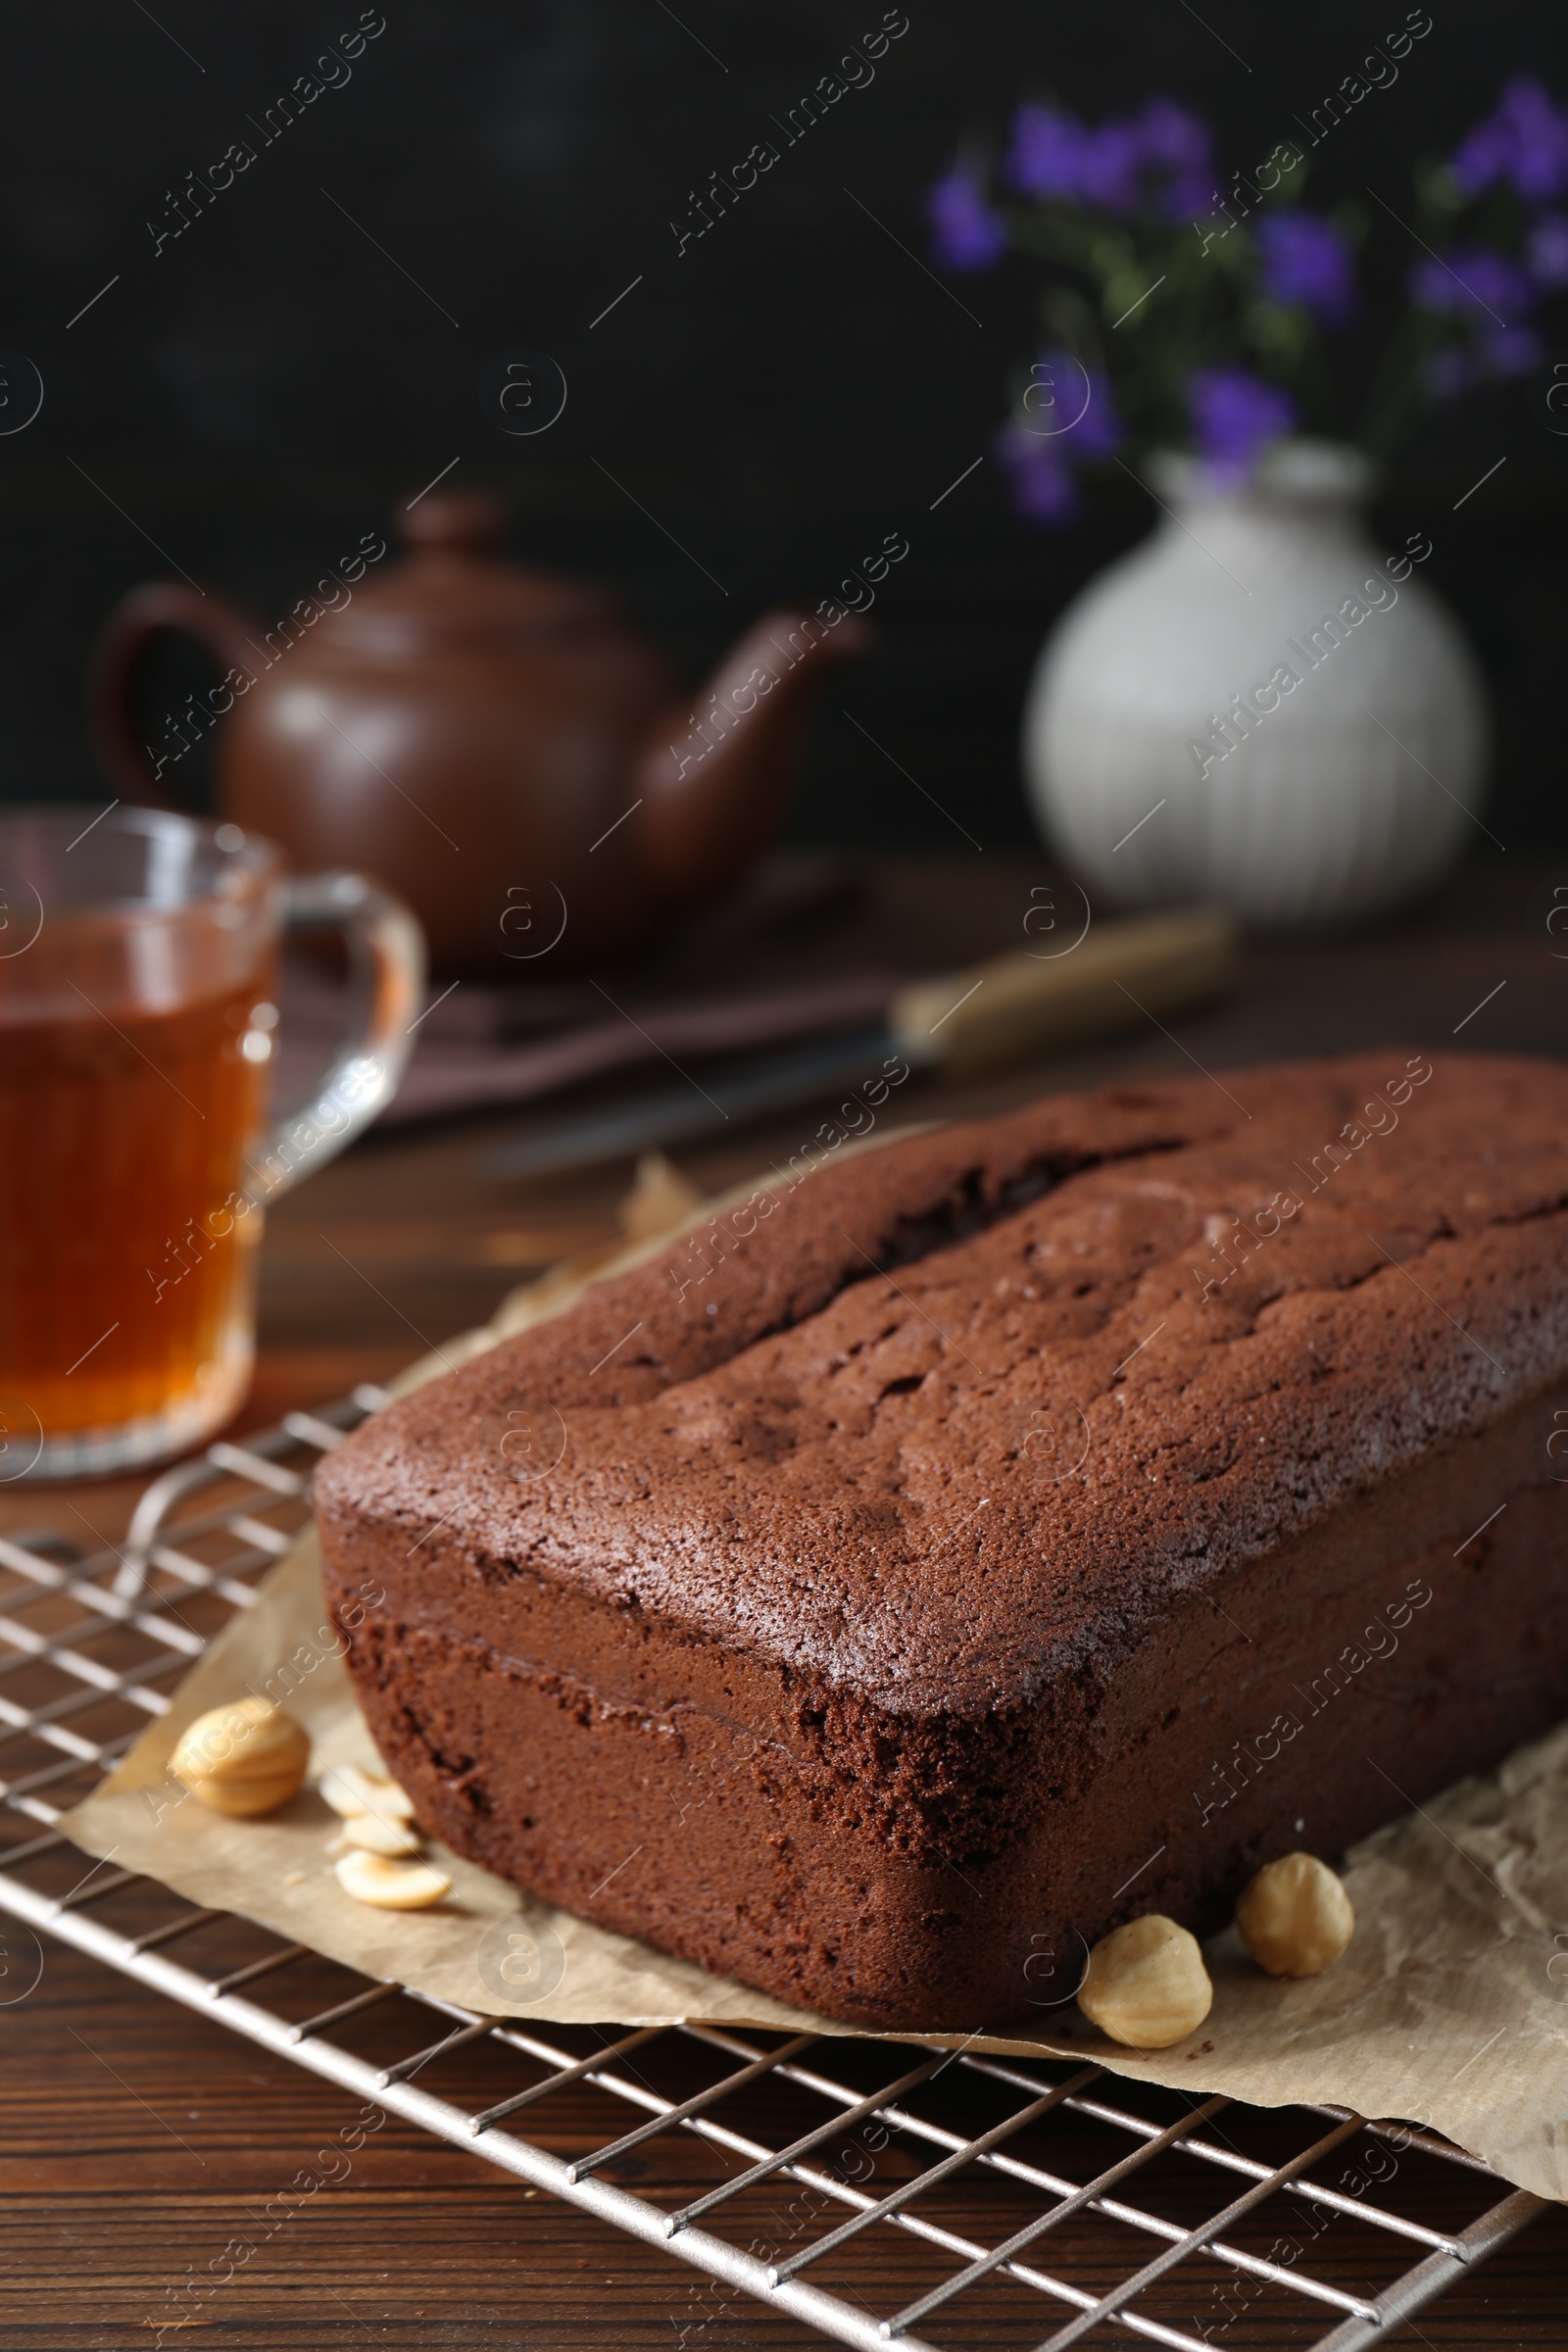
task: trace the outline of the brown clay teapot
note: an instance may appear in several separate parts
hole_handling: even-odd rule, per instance
[[[298,869],[370,868],[419,914],[437,972],[503,978],[553,977],[623,955],[649,938],[674,913],[724,888],[773,837],[791,784],[808,692],[829,665],[869,642],[865,625],[840,607],[769,612],[727,657],[694,702],[662,653],[634,630],[609,595],[502,561],[503,510],[486,496],[429,493],[405,516],[406,561],[377,570],[385,546],[372,534],[271,631],[214,591],[164,581],[133,590],[109,616],[95,656],[91,702],[95,748],[122,798],[165,806],[180,752],[216,724],[215,772],[222,814],[280,843]],[[143,743],[137,716],[139,667],[154,637],[181,629],[198,638],[225,671],[222,681]]]

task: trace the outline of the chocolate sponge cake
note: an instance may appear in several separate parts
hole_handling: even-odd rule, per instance
[[[1568,1712],[1568,1072],[1541,1062],[1398,1053],[1048,1100],[1002,1119],[923,1133],[787,1179],[568,1308],[376,1415],[320,1465],[316,1493],[330,1590],[384,1588],[348,1654],[371,1732],[425,1826],[461,1852],[557,1904],[865,2028],[959,2030],[1034,2018],[1073,1990],[1086,1942],[1146,1910],[1206,1929],[1262,1861],[1296,1846],[1328,1854]]]

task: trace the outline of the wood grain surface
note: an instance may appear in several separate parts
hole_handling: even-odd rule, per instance
[[[751,2300],[711,2288],[678,2264],[392,2119],[194,2318],[166,2332],[170,2287],[254,2230],[253,2216],[356,2112],[346,2094],[49,1942],[35,1989],[4,2005],[5,1986],[24,1974],[13,1955],[0,1982],[0,2183],[7,2199],[0,2348],[76,2352],[210,2341],[249,2352],[373,2346],[587,2352],[606,2347],[783,2347],[822,2340]],[[527,1182],[498,1177],[487,1163],[496,1147],[538,1121],[492,1116],[368,1142],[272,1211],[263,1255],[260,1373],[239,1427],[254,1427],[375,1378],[490,1311],[507,1286],[613,1231],[626,1165]],[[1506,860],[1463,874],[1435,907],[1379,934],[1254,945],[1227,1002],[1180,1023],[965,1086],[909,1085],[904,1116],[950,1117],[1006,1107],[1039,1091],[1122,1076],[1226,1075],[1250,1060],[1378,1046],[1568,1053],[1568,941],[1547,928],[1562,867]],[[803,956],[853,950],[909,972],[940,970],[1022,943],[1022,918],[1045,868],[976,858],[965,864],[879,868],[859,910],[803,944]],[[1568,2219],[1553,2210],[1389,2342],[1445,2347],[1542,2347],[1568,2344]],[[802,1146],[831,1102],[780,1116],[676,1157],[694,1179],[714,1190]],[[0,1527],[123,1528],[136,1481],[6,1493]],[[666,2133],[612,2176],[671,2206],[719,2180],[719,2159],[688,2134]],[[1198,2277],[1185,2316],[1234,2352],[1312,2341],[1267,2297],[1241,2311],[1212,2299],[1214,2268]],[[909,2241],[884,2229],[857,2240],[834,2281],[884,2312],[912,2292]],[[558,2154],[576,2153],[625,2125],[625,2110],[585,2086],[555,2097],[534,2131]],[[1388,2271],[1366,2269],[1365,2235],[1348,2227],[1323,2238],[1319,2272],[1362,2292]],[[992,2243],[1023,2215],[999,2182],[981,2178],[969,2192],[973,2234]],[[1063,2231],[1055,2266],[1087,2285],[1120,2275],[1094,2234]],[[1472,2184],[1424,2175],[1420,2218],[1444,2228],[1477,2210]],[[1052,2307],[1018,2292],[989,2341],[1023,2345],[1048,2333]],[[1278,2156],[1301,2142],[1282,2119],[1248,2118],[1249,2147]],[[1198,2219],[1192,2177],[1175,2171],[1163,2211]],[[482,2083],[483,2055],[453,2062],[450,2081]]]

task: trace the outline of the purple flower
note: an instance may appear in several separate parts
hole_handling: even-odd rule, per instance
[[[1149,168],[1166,177],[1158,202],[1163,217],[1173,221],[1190,220],[1210,209],[1215,194],[1211,132],[1202,121],[1167,99],[1151,98],[1133,123]]]
[[[1125,429],[1115,407],[1108,376],[1098,370],[1086,370],[1090,398],[1082,416],[1071,429],[1071,445],[1075,456],[1082,462],[1096,462],[1113,455],[1125,439]]]
[[[1538,336],[1528,327],[1508,327],[1489,330],[1480,337],[1479,347],[1482,369],[1491,376],[1511,377],[1526,374],[1539,365],[1544,355],[1543,347]]]
[[[1086,151],[1091,135],[1072,116],[1041,104],[1024,104],[1014,117],[1012,144],[1004,168],[1007,177],[1020,192],[1039,199],[1076,199],[1083,194]]]
[[[1152,98],[1133,122],[1144,155],[1152,166],[1172,171],[1190,170],[1206,171],[1211,168],[1212,144],[1209,126],[1169,99]]]
[[[1556,109],[1542,83],[1524,75],[1508,82],[1494,113],[1475,127],[1457,149],[1450,163],[1454,177],[1464,195],[1473,199],[1499,180],[1509,181],[1521,197],[1530,202],[1545,202],[1568,186],[1568,114]]]
[[[1288,394],[1237,368],[1195,370],[1188,383],[1188,400],[1200,455],[1206,460],[1218,479],[1235,483],[1249,476],[1263,447],[1291,429],[1297,413]]]
[[[1211,167],[1200,171],[1183,172],[1166,182],[1158,198],[1158,209],[1162,219],[1171,223],[1199,223],[1210,216],[1218,197],[1215,173]]]
[[[1568,219],[1560,214],[1548,214],[1541,217],[1535,225],[1528,246],[1527,260],[1529,271],[1539,287],[1555,288],[1568,284]]]
[[[1030,519],[1057,523],[1071,518],[1079,511],[1073,466],[1108,458],[1123,442],[1124,428],[1116,410],[1107,375],[1085,368],[1069,354],[1056,349],[1045,354],[1033,369],[1018,412],[998,437],[997,450],[1011,478],[1014,503]]]
[[[1102,370],[1087,368],[1069,353],[1059,348],[1045,352],[1033,368],[1014,421],[1018,429],[1032,439],[1061,439],[1074,462],[1091,463],[1110,455],[1122,444],[1124,429],[1114,402],[1109,377]]]
[[[1353,301],[1354,273],[1351,252],[1332,222],[1298,210],[1267,213],[1258,221],[1255,233],[1262,259],[1262,288],[1276,302],[1300,305],[1326,325],[1339,325],[1348,318]]]
[[[1475,336],[1473,350],[1454,342],[1428,355],[1422,368],[1425,389],[1438,402],[1456,398],[1491,380],[1514,378],[1528,373],[1543,362],[1544,350],[1540,339],[1530,327],[1489,327]]]
[[[933,235],[934,256],[943,267],[959,271],[990,268],[1007,247],[1006,221],[986,204],[980,185],[971,173],[958,166],[934,184],[927,197],[927,213]]]
[[[1409,290],[1416,305],[1442,315],[1466,316],[1477,306],[1505,318],[1508,313],[1528,312],[1537,298],[1534,285],[1525,270],[1488,248],[1477,247],[1455,249],[1448,257],[1433,256],[1417,265],[1410,274]]]
[[[997,435],[996,453],[1009,474],[1013,503],[1021,514],[1034,521],[1056,524],[1070,520],[1079,510],[1076,486],[1060,439],[1042,439],[1013,420]]]
[[[1127,120],[1109,119],[1097,129],[1088,133],[1082,164],[1082,189],[1085,200],[1118,216],[1134,211],[1140,196],[1144,154],[1137,127]]]
[[[1151,99],[1136,118],[1114,117],[1092,128],[1056,107],[1033,103],[1022,106],[1014,118],[1012,141],[1004,169],[1008,181],[1023,193],[1040,200],[1077,202],[1120,216],[1130,214],[1158,190],[1156,200],[1167,219],[1186,219],[1208,204],[1212,189],[1211,137],[1205,124],[1168,99]]]

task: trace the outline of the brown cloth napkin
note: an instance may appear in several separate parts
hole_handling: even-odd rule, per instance
[[[597,979],[433,983],[416,1022],[414,1052],[394,1102],[379,1115],[382,1128],[530,1101],[618,1070],[750,1051],[860,1026],[881,1018],[902,975],[865,966],[817,937],[819,917],[854,894],[858,878],[851,861],[822,855],[781,854],[765,861],[724,902],[688,922],[651,953]],[[281,1107],[306,1100],[347,1024],[347,994],[303,957],[285,963],[273,1099]]]

